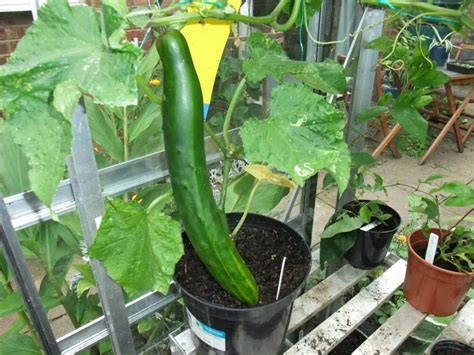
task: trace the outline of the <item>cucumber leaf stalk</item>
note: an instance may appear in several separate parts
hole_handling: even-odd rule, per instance
[[[251,306],[258,304],[259,292],[255,279],[237,250],[231,237],[225,214],[218,207],[214,199],[210,185],[205,157],[203,107],[202,94],[199,82],[185,38],[179,31],[171,30],[158,38],[157,47],[163,66],[163,100],[162,104],[164,141],[174,199],[186,233],[194,249],[213,277],[227,292],[240,301]]]

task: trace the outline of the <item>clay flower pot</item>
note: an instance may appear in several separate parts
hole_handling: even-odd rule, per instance
[[[411,305],[422,312],[432,314],[436,316],[447,316],[452,314],[458,309],[471,285],[474,279],[474,273],[464,273],[447,270],[431,264],[425,261],[419,254],[424,254],[428,243],[428,238],[424,236],[422,230],[417,230],[409,236],[407,243],[408,247],[408,261],[404,285],[404,293],[407,300]],[[430,233],[433,232],[441,236],[440,240],[444,239],[439,229],[430,229]]]

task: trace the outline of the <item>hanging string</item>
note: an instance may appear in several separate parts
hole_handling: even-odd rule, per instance
[[[304,48],[303,41],[303,31],[305,19],[305,1],[302,1],[301,4],[301,11],[299,31],[299,39],[300,55],[300,59],[302,62],[305,58]]]

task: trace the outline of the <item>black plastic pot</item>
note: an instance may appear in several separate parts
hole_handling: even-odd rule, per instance
[[[430,51],[429,56],[436,64],[439,67],[445,67],[447,62],[449,53],[447,52],[445,47],[439,46],[434,46]]]
[[[431,355],[474,355],[474,348],[464,343],[452,340],[443,340],[435,343],[431,349],[430,354]]]
[[[393,217],[385,222],[389,225],[382,230],[376,228],[366,232],[359,229],[357,239],[353,247],[350,248],[344,255],[351,265],[363,269],[371,269],[381,264],[386,256],[389,246],[393,236],[397,231],[401,222],[401,218],[395,210],[386,205],[379,205],[384,214],[388,213]],[[359,202],[368,202],[363,200],[362,200]]]
[[[301,290],[308,275],[306,275],[305,280],[295,289],[291,293],[271,304],[252,308],[238,309],[223,307],[194,296],[185,289],[181,288],[182,295],[188,314],[188,321],[193,332],[193,342],[197,349],[196,354],[240,354],[245,355],[278,354],[282,347],[285,337],[293,302]],[[295,231],[284,223],[268,217],[254,214],[249,214],[246,219],[245,225],[268,230],[276,230],[280,233],[299,238],[301,245],[307,255],[308,265],[307,269],[309,274],[311,259],[310,250],[303,238]],[[228,214],[229,226],[236,225],[241,215],[236,213]]]
[[[454,62],[448,62],[447,65],[447,69],[458,73],[467,74],[474,74],[474,60],[471,59],[471,60],[463,62],[458,63]],[[465,66],[466,63],[469,66]]]

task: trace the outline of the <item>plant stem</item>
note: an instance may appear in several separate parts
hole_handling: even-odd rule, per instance
[[[231,234],[231,239],[235,238],[235,237],[242,226],[250,209],[252,201],[256,191],[259,186],[261,182],[261,180],[257,181],[253,188],[251,192],[244,211],[242,216],[237,225],[234,229]]]
[[[63,306],[68,316],[73,324],[75,328],[78,328],[80,325],[76,318],[74,312],[66,305],[67,304],[62,302],[64,300],[65,296],[61,288],[60,284],[58,285],[54,276],[52,272],[46,268],[45,267],[46,275],[46,276],[51,284],[52,284],[55,290],[55,291],[61,300],[61,303]]]
[[[225,119],[223,126],[223,136],[225,144],[227,151],[230,147],[230,143],[231,145],[229,134],[230,122],[233,112],[238,101],[244,89],[246,84],[246,79],[244,78],[246,77],[242,78],[235,91],[230,103],[228,110],[226,114]]]
[[[395,6],[403,9],[412,10],[416,10],[424,12],[431,12],[438,16],[447,17],[453,17],[455,18],[461,15],[460,11],[446,8],[434,5],[424,2],[414,2],[410,0],[391,0],[390,3]],[[379,0],[361,0],[361,2],[367,4],[376,6],[381,4]]]
[[[128,116],[127,107],[124,107],[123,110],[123,141],[124,157],[124,161],[128,161],[129,157],[128,146]]]
[[[224,211],[227,192],[227,188],[229,179],[229,175],[232,164],[232,162],[230,158],[226,157],[224,157],[222,175],[223,173],[223,181],[220,198],[219,201],[219,208],[223,211]]]
[[[127,107],[125,106],[123,109],[123,143],[124,157],[124,161],[128,161],[129,158],[128,145],[128,117]],[[123,199],[125,202],[129,200],[127,192],[123,194]]]
[[[159,196],[151,202],[151,204],[147,207],[147,211],[150,212],[151,212],[156,205],[163,201],[172,197],[172,191],[169,191]]]
[[[459,224],[470,214],[474,211],[474,208],[472,208],[462,216],[461,219],[460,219],[454,224],[450,227],[448,228],[448,232],[449,232]]]
[[[301,0],[296,0],[293,2],[292,11],[286,23],[282,24],[277,23],[277,19],[271,24],[274,29],[278,31],[286,32],[287,31],[292,27],[299,15],[301,4]]]
[[[211,138],[219,148],[225,157],[227,156],[227,150],[225,146],[222,142],[217,136],[217,135],[207,122],[204,123],[204,128]]]
[[[156,336],[163,326],[166,320],[166,319],[171,311],[172,306],[168,306],[164,311],[162,317],[152,331],[149,338],[147,340],[145,344],[144,349],[148,349],[146,348],[149,347]]]
[[[227,193],[227,189],[229,178],[229,174],[231,167],[232,162],[231,158],[232,154],[231,147],[231,142],[229,133],[230,127],[230,123],[232,116],[234,110],[237,104],[240,97],[245,89],[246,81],[244,76],[239,83],[236,89],[229,105],[228,110],[226,114],[223,126],[223,137],[225,146],[224,148],[223,177],[223,182],[219,204],[220,209],[224,211],[226,197]]]
[[[209,9],[204,8],[200,11],[192,12],[177,13],[172,16],[155,18],[150,20],[151,25],[159,27],[180,24],[190,21],[205,19],[212,19],[218,21],[222,21],[241,22],[249,24],[269,24],[273,23],[289,0],[281,0],[272,12],[271,14],[264,16],[257,17],[242,15],[237,13],[227,14],[219,10]]]

